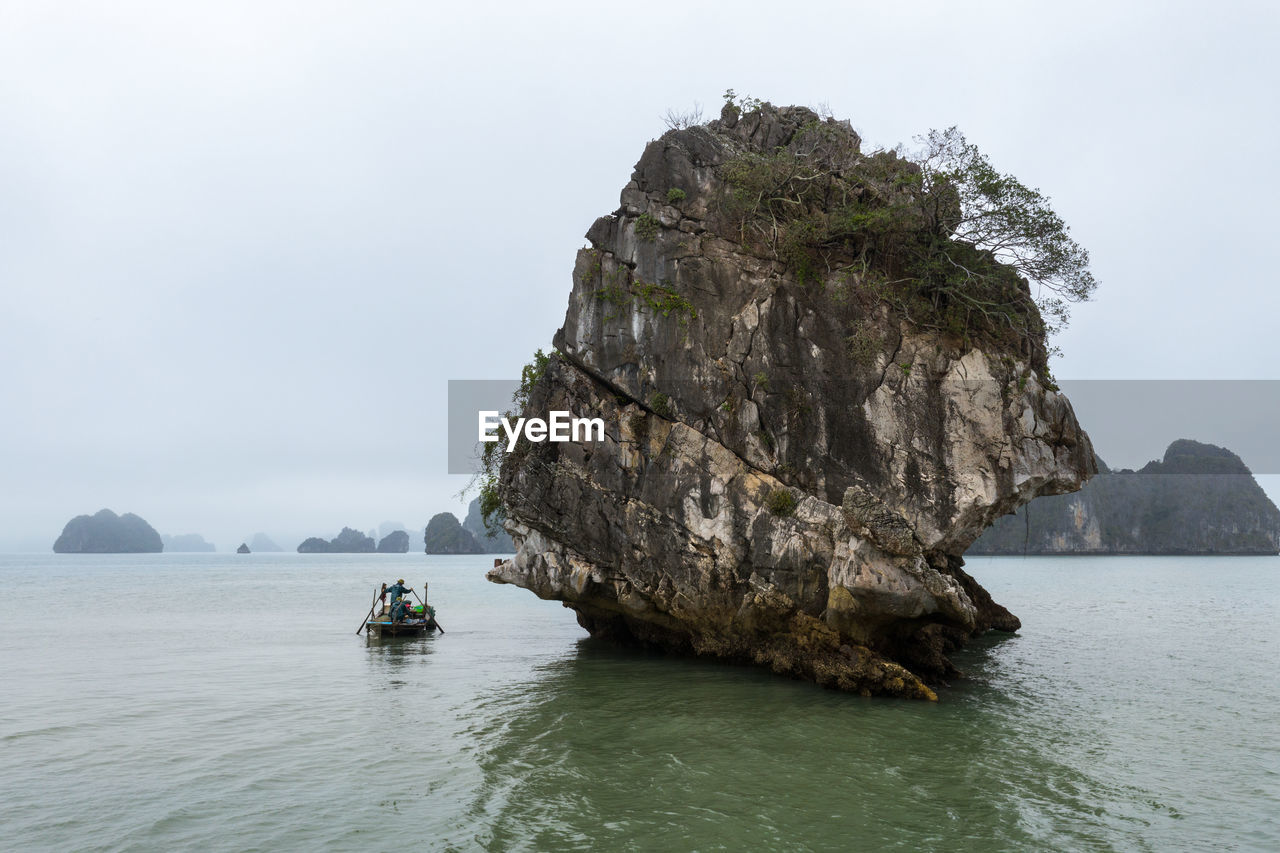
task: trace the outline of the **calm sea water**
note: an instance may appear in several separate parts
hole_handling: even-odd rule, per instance
[[[614,649],[587,639],[568,609],[483,580],[489,557],[237,555],[0,556],[0,850],[24,850],[431,850],[1280,850],[1280,558],[975,558],[969,570],[1025,622],[1020,636],[982,641],[959,659],[971,679],[942,692],[938,705],[847,696],[744,668]],[[401,576],[420,589],[426,579],[445,635],[372,644],[354,634],[379,582]]]

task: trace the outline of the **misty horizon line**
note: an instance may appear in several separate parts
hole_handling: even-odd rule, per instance
[[[132,508],[120,510],[109,506],[68,516],[56,529],[51,528],[45,533],[15,534],[9,531],[0,532],[0,553],[21,554],[52,553],[53,544],[70,522],[83,516],[88,518],[105,509],[119,516],[131,514],[143,519],[162,539],[197,536],[207,544],[214,546],[214,551],[165,550],[156,553],[233,553],[241,544],[250,545],[258,535],[264,536],[283,552],[293,553],[305,540],[317,537],[327,539],[340,535],[342,529],[349,528],[370,537],[377,543],[398,530],[409,534],[411,547],[416,540],[420,548],[425,546],[425,532],[431,518],[444,513],[452,514],[460,523],[465,522],[469,505],[474,498],[469,498],[460,511],[456,506],[432,512],[427,519],[416,525],[410,525],[400,521],[384,521],[372,526],[345,524],[332,531],[319,527],[307,528],[308,533],[295,529],[275,534],[269,529],[258,529],[244,536],[226,536],[225,532],[206,534],[197,528],[187,527],[170,531],[152,524],[145,513]],[[273,553],[269,550],[253,553]]]

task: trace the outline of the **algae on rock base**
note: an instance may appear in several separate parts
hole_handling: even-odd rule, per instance
[[[1023,280],[997,272],[1009,315],[1023,318],[1010,335],[977,323],[972,335],[925,319],[889,276],[901,271],[900,246],[871,228],[796,256],[802,241],[780,220],[774,240],[756,218],[747,227],[742,211],[740,164],[758,157],[776,163],[822,157],[825,170],[853,176],[867,159],[852,128],[800,108],[763,105],[749,113],[669,132],[647,146],[615,214],[597,220],[577,258],[569,307],[552,358],[522,396],[522,415],[564,410],[605,420],[604,442],[521,443],[503,459],[497,487],[517,552],[488,575],[569,605],[591,634],[756,664],[843,690],[932,699],[934,685],[956,673],[945,653],[986,629],[1015,630],[1019,623],[962,570],[964,550],[992,521],[1038,495],[1073,491],[1092,471],[1093,450],[1067,402],[1046,377],[1042,323]],[[893,168],[910,173],[911,163],[875,155],[879,184],[845,180],[829,190],[866,195],[913,192],[912,183],[893,181]],[[945,216],[891,239],[938,238]],[[835,209],[831,196],[804,197],[814,219]]]

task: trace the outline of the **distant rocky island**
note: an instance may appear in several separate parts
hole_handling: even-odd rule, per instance
[[[246,548],[251,548],[253,552],[281,552],[284,550],[269,537],[265,533],[259,532],[253,535],[247,542],[243,543]]]
[[[378,544],[377,549],[377,553],[407,553],[409,548],[409,536],[406,530],[394,530],[384,536]]]
[[[164,544],[158,532],[142,518],[132,513],[117,515],[109,509],[103,509],[91,516],[87,515],[77,516],[69,521],[53,545],[54,553],[158,553],[163,551]]]
[[[237,554],[247,554],[252,553],[247,543],[241,543],[239,547],[235,550]]]
[[[332,541],[317,537],[311,537],[303,541],[296,549],[300,553],[407,553],[409,541],[407,532],[402,531],[393,531],[380,542],[375,544],[374,538],[349,527],[345,527]]]
[[[1275,555],[1280,552],[1280,511],[1267,496],[1242,460],[1228,449],[1184,439],[1171,443],[1161,460],[1153,461],[1139,470],[1111,470],[1099,459],[1099,474],[1076,493],[1041,497],[996,522],[969,547],[968,555],[1185,554]]]
[[[514,553],[515,547],[511,536],[499,526],[495,525],[492,531],[486,527],[482,516],[479,498],[471,500],[466,518],[462,523],[463,528],[471,534],[480,546],[483,553]]]
[[[429,554],[458,554],[513,553],[515,549],[510,536],[500,529],[494,532],[489,531],[483,522],[478,499],[473,499],[469,506],[465,522],[460,522],[451,512],[443,512],[436,515],[428,522],[424,537],[425,551]]]
[[[425,553],[430,554],[476,554],[483,553],[479,544],[471,534],[463,528],[456,516],[449,512],[441,512],[432,517],[426,527],[424,535]]]
[[[215,552],[216,548],[214,544],[207,542],[202,535],[195,533],[177,535],[161,535],[165,552]]]

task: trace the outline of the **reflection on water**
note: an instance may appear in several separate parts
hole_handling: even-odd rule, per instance
[[[1013,697],[976,684],[941,706],[841,695],[751,670],[619,650],[584,640],[573,657],[547,665],[518,690],[492,694],[483,701],[484,719],[469,731],[484,775],[467,812],[467,826],[449,840],[460,847],[478,842],[489,849],[877,849],[891,847],[987,850],[993,843],[1018,848],[1040,845],[1063,848],[1117,843],[1132,830],[1168,816],[1145,790],[1116,785],[1058,750],[1058,744],[1088,742],[1087,720],[1043,719],[1036,712],[1043,697]],[[983,677],[996,644],[972,651],[966,663]]]
[[[424,663],[434,652],[434,636],[408,637],[376,637],[366,634],[366,643],[372,678],[375,684],[379,683],[397,689],[423,683],[430,673],[416,668]]]
[[[394,637],[393,636],[377,637],[370,635],[366,635],[365,643],[370,652],[370,660],[391,660],[432,654],[435,635]]]

